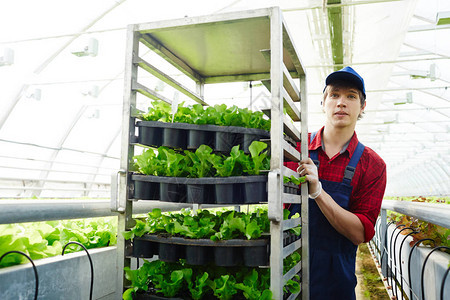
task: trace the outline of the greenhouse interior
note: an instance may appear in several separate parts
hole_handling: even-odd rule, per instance
[[[109,0],[95,1],[17,0],[6,3],[0,21],[0,185],[0,300],[28,299],[304,299],[382,299],[439,300],[450,298],[450,0],[270,0],[180,1]]]

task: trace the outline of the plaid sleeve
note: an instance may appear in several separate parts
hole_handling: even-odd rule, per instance
[[[352,198],[350,204],[350,211],[354,213],[361,221],[364,227],[365,233],[365,242],[368,242],[375,235],[374,226],[381,207],[382,200],[384,195],[386,184],[386,166],[383,160],[372,150],[369,147],[366,155],[362,156],[360,161],[362,169],[361,176],[362,177],[352,194]]]
[[[292,170],[296,171],[299,165],[297,162],[293,162],[289,161],[290,162],[284,162],[284,166],[285,166]]]

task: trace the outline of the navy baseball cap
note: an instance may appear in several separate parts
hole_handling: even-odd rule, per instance
[[[364,82],[363,78],[352,68],[347,66],[340,70],[334,72],[328,75],[325,82],[326,84],[324,90],[325,91],[326,86],[338,80],[352,83],[363,93],[364,97],[365,98],[366,98]]]

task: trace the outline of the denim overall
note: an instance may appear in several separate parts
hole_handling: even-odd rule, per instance
[[[314,199],[309,199],[309,235],[310,275],[310,299],[313,300],[350,300],[355,299],[355,289],[357,282],[355,274],[355,264],[357,247],[349,240],[334,229],[323,214]],[[359,142],[346,168],[342,182],[336,182],[319,179],[323,188],[333,199],[338,204],[345,209],[349,209],[349,200],[351,195],[352,189],[351,183],[355,169],[364,150],[364,146]],[[310,157],[319,169],[318,152],[315,150],[310,152]],[[299,204],[296,211],[294,206],[291,215],[301,208]],[[316,132],[311,135],[311,141],[313,140]]]

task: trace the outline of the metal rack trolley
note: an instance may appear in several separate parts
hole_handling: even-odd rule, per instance
[[[308,284],[309,280],[308,229],[308,193],[306,184],[301,186],[301,195],[283,193],[283,176],[299,175],[295,172],[283,166],[283,162],[287,160],[297,162],[308,155],[307,141],[308,135],[307,124],[306,75],[279,7],[254,10],[139,24],[129,25],[127,39],[123,115],[122,138],[121,170],[114,176],[111,203],[111,210],[119,213],[119,232],[123,231],[133,226],[132,212],[133,202],[129,197],[129,177],[130,163],[134,154],[136,97],[138,92],[152,99],[159,99],[170,103],[172,101],[139,82],[138,72],[154,76],[200,104],[206,105],[204,94],[205,84],[232,82],[261,81],[271,93],[271,110],[266,112],[271,117],[270,147],[271,151],[271,169],[268,174],[268,203],[271,241],[270,248],[271,288],[274,299],[283,299],[283,285],[297,273],[301,271],[302,299],[309,299]],[[191,91],[178,81],[143,59],[140,53],[140,43],[155,52],[195,82],[196,91]],[[123,267],[130,264],[130,260],[126,256],[126,244],[120,234],[118,238],[118,287],[124,287],[124,278]],[[283,221],[283,203],[302,203],[301,218]],[[283,259],[301,247],[302,261],[283,276]],[[302,238],[284,247],[283,242],[283,232],[300,224],[302,224]],[[285,134],[295,141],[301,141],[301,154],[284,139]],[[289,299],[293,299],[299,295],[291,295]]]

